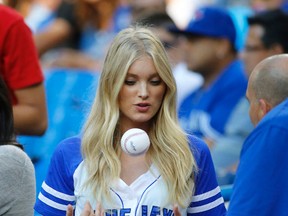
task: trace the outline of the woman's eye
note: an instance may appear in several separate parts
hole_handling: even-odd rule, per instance
[[[128,85],[133,85],[137,82],[130,80],[125,80],[125,84]]]
[[[151,80],[151,84],[154,85],[160,85],[162,81],[160,80]]]

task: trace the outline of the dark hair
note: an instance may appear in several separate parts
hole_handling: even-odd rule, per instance
[[[6,84],[2,77],[0,75],[0,145],[9,145],[7,144],[15,145],[23,149],[21,145],[17,143],[15,138],[14,129],[13,111],[11,102]]]
[[[168,33],[171,26],[175,26],[175,23],[171,17],[165,12],[153,11],[153,10],[141,15],[136,21],[135,19],[135,24],[138,25],[158,29],[165,29]],[[175,46],[176,43],[177,45],[177,39],[172,40],[174,41],[161,41],[165,49],[171,48]]]
[[[276,44],[280,44],[282,47],[285,53],[287,53],[288,51],[288,14],[283,11],[284,10],[278,9],[274,9],[276,10],[270,10],[262,12],[259,13],[253,16],[248,18],[248,22],[250,26],[253,25],[259,25],[263,27],[264,29],[264,34],[261,40],[266,48],[270,48],[272,46]]]
[[[153,11],[149,11],[141,16],[140,15],[136,21],[136,23],[137,23],[144,26],[159,27],[167,28],[170,27],[175,24],[172,18],[165,12],[161,12],[157,11],[158,12]]]

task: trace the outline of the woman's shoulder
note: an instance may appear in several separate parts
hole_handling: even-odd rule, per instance
[[[32,166],[32,163],[29,157],[23,150],[16,146],[12,145],[2,145],[4,146],[0,146],[0,160],[4,160],[7,162],[8,160],[11,164],[12,161],[14,163],[23,166],[28,164],[26,163],[31,163]],[[26,161],[28,162],[25,162]]]
[[[79,136],[72,136],[74,137],[70,137],[63,140],[58,144],[55,150],[55,152],[60,152],[65,154],[76,153],[80,151],[81,145],[81,137]]]
[[[32,162],[28,155],[21,149],[19,147],[12,145],[2,145],[4,146],[0,146],[0,172],[3,178],[1,179],[1,183],[4,184],[13,185],[14,190],[15,189],[17,188],[17,183],[22,182],[24,178],[27,178],[24,176],[30,176],[29,179],[32,178],[31,182],[32,181],[34,176],[34,167]]]
[[[190,148],[191,150],[195,150],[195,149],[200,152],[206,153],[210,152],[208,146],[204,141],[205,140],[201,139],[194,135],[188,134],[190,135],[187,135],[189,143]]]
[[[0,197],[0,203],[3,204],[4,203],[5,208],[0,208],[0,215],[14,215],[33,215],[33,205],[35,201],[35,188],[36,188],[34,167],[32,161],[24,151],[18,147],[13,145],[4,145],[0,147],[0,169],[1,177],[0,194],[5,196]]]
[[[207,144],[201,139],[193,135],[190,134],[186,136],[188,136],[189,146],[192,153],[195,158],[198,165],[200,164],[200,160],[201,162],[204,158],[211,157],[210,151]]]
[[[81,147],[81,136],[74,136],[65,139],[58,144],[56,148],[52,157],[52,159],[58,163],[60,163],[64,162],[64,164],[66,164],[78,166],[81,162],[83,159],[82,160]]]

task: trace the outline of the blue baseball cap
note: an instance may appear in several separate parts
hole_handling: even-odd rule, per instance
[[[199,9],[195,11],[194,15],[188,24],[186,28],[182,29],[179,29],[175,26],[168,29],[172,32],[187,35],[187,36],[192,35],[198,35],[211,37],[218,38],[226,38],[230,41],[235,49],[236,33],[236,28],[228,10],[219,7],[213,6],[206,6]]]

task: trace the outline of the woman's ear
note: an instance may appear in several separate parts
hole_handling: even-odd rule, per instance
[[[261,119],[272,109],[272,105],[269,103],[264,99],[259,99],[260,108],[258,114],[258,118]]]

